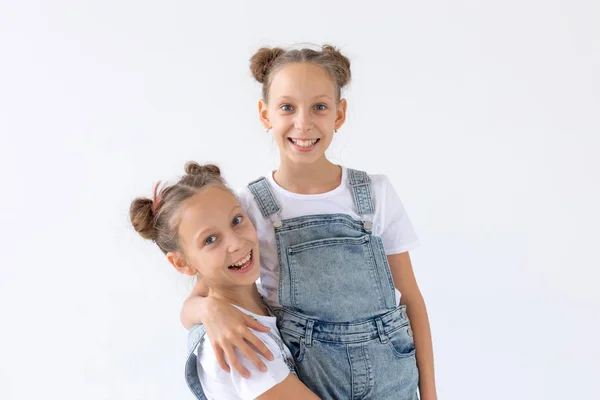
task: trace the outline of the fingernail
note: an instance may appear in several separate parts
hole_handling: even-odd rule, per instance
[[[261,365],[260,370],[262,372],[266,372],[267,370],[267,369],[265,365]]]

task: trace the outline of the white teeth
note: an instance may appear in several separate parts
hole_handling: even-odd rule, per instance
[[[246,257],[245,257],[241,260],[231,265],[233,266],[240,267],[244,264],[250,260],[251,256],[251,252],[249,253],[248,253]]]
[[[317,141],[319,139],[305,140],[298,140],[292,139],[293,143],[301,147],[310,147],[314,145]]]

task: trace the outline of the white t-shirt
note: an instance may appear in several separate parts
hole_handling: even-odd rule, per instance
[[[382,238],[386,255],[397,254],[415,249],[419,243],[417,236],[400,199],[394,190],[388,178],[384,175],[369,175],[371,182],[371,191],[375,208],[375,213],[368,215],[361,216],[357,214],[353,196],[348,181],[347,169],[342,166],[342,180],[340,186],[329,192],[311,195],[298,194],[290,192],[282,188],[274,181],[272,171],[265,176],[277,201],[281,208],[281,220],[289,219],[307,215],[328,214],[346,214],[357,220],[370,220],[373,224],[373,234]],[[261,270],[259,290],[269,305],[276,307],[280,306],[278,296],[278,288],[280,272],[274,228],[270,219],[263,217],[251,191],[246,187],[238,192],[241,204],[256,228],[258,235],[260,247]],[[396,289],[396,300],[399,304],[400,293]]]
[[[284,344],[276,325],[276,318],[272,316],[263,316],[252,313],[240,307],[233,305],[238,309],[257,320],[262,324],[272,329],[268,332],[259,332],[252,329],[250,330],[267,346],[274,356],[274,360],[270,361],[258,355],[267,367],[267,372],[262,372],[256,368],[252,362],[236,349],[236,354],[241,363],[251,374],[249,379],[244,378],[233,369],[228,373],[219,366],[209,338],[205,335],[196,349],[198,375],[206,396],[210,400],[250,400],[256,398],[284,380],[291,372],[295,373],[293,358],[289,350]]]

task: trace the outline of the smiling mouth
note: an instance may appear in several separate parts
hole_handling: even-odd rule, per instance
[[[253,251],[251,250],[247,255],[235,263],[229,266],[228,268],[234,270],[242,270],[247,269],[252,263],[253,257]]]
[[[296,146],[307,149],[314,147],[320,140],[321,139],[298,139],[288,138],[288,142],[289,141]]]

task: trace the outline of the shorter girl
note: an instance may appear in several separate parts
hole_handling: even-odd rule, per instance
[[[258,292],[255,283],[260,274],[259,248],[256,230],[246,216],[237,199],[222,178],[218,167],[190,162],[185,167],[186,174],[176,184],[164,187],[158,192],[159,184],[155,186],[154,199],[138,198],[132,202],[130,210],[131,221],[136,231],[143,237],[154,241],[166,256],[168,261],[181,273],[202,279],[210,295],[228,302],[250,317],[271,328],[269,332],[254,331],[255,335],[264,342],[274,356],[273,360],[263,360],[268,367],[264,372],[257,370],[249,360],[238,354],[242,363],[251,373],[250,379],[245,379],[234,370],[227,372],[221,369],[209,340],[205,337],[203,328],[195,328],[190,335],[190,354],[186,367],[186,379],[193,393],[200,399],[205,399],[202,390],[209,399],[318,399],[296,376],[293,360],[289,350],[283,343],[275,322]]]

